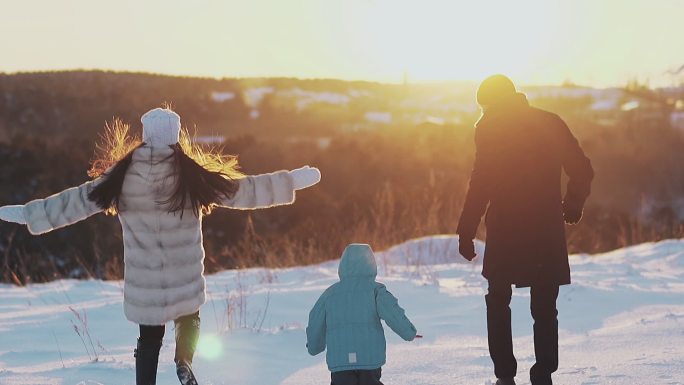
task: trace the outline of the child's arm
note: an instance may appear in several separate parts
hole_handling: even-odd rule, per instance
[[[307,347],[309,354],[316,355],[324,351],[326,346],[326,325],[325,302],[323,294],[318,300],[310,312],[308,325],[306,329],[307,341]]]
[[[376,290],[376,304],[378,314],[393,331],[406,341],[412,341],[416,336],[417,331],[415,327],[405,315],[404,309],[399,306],[397,298],[392,295],[386,288],[384,285],[380,285]]]
[[[35,235],[46,233],[72,224],[85,219],[103,210],[94,202],[88,199],[88,194],[94,186],[95,181],[89,181],[79,186],[70,188],[46,198],[33,200],[24,205],[8,206],[0,207],[0,219],[27,225],[29,232]]]
[[[225,207],[237,209],[252,209],[267,208],[282,205],[292,204],[295,199],[295,191],[301,189],[314,185],[320,181],[320,170],[306,166],[302,168],[290,171],[279,171],[267,174],[248,176],[238,180],[239,186],[237,191],[233,197],[224,201],[221,205]]]

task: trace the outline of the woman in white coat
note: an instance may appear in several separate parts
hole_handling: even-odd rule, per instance
[[[191,144],[187,137],[181,138],[180,116],[168,109],[156,108],[142,115],[143,131],[142,142],[128,138],[127,128],[111,130],[104,160],[95,162],[89,173],[93,180],[43,199],[34,200],[24,205],[0,207],[0,219],[26,225],[32,234],[42,234],[77,222],[104,211],[118,215],[122,226],[124,246],[124,312],[127,319],[141,326],[136,352],[136,384],[141,385],[155,384],[159,352],[166,322],[176,321],[176,363],[178,377],[182,384],[196,384],[191,364],[199,334],[199,308],[205,302],[204,253],[202,242],[202,217],[218,206],[239,209],[258,209],[294,203],[295,191],[318,183],[320,176],[318,169],[307,166],[299,169],[245,177],[238,171],[236,158],[204,152]]]

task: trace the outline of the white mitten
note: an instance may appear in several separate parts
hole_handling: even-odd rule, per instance
[[[23,211],[24,207],[23,205],[12,205],[8,206],[4,206],[0,207],[0,220],[21,224],[26,224],[26,222]]]
[[[321,181],[321,175],[320,170],[314,167],[304,166],[304,167],[293,170],[289,172],[293,180],[294,188],[296,190],[300,190],[314,185]]]

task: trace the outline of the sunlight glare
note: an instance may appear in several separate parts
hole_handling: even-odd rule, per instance
[[[554,11],[548,2],[536,1],[517,2],[503,1],[463,2],[429,1],[422,2],[389,0],[378,0],[369,5],[363,18],[360,34],[371,40],[371,46],[375,48],[372,56],[377,65],[394,74],[406,72],[411,79],[430,81],[445,79],[479,79],[493,72],[503,72],[519,78],[531,79],[537,70],[529,63],[536,63],[545,53],[550,43],[549,12]]]
[[[202,335],[199,340],[197,348],[198,353],[203,357],[209,360],[215,360],[221,357],[223,352],[223,348],[222,343],[220,337],[214,334],[210,334],[206,335]]]

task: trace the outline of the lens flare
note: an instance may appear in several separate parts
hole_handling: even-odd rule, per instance
[[[205,335],[200,337],[198,344],[197,349],[198,354],[205,358],[209,360],[215,360],[222,356],[223,350],[222,342],[219,336],[210,334],[211,335]]]

